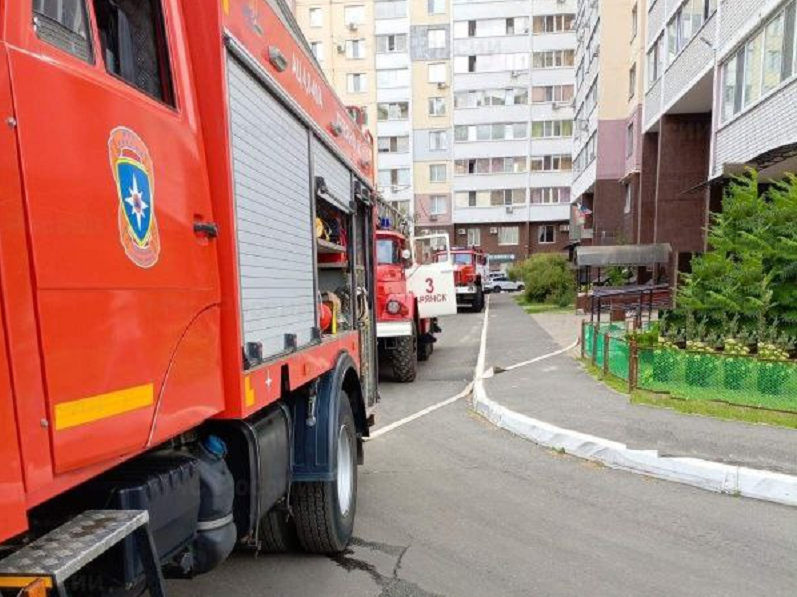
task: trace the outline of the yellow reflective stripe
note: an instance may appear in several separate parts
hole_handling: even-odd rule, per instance
[[[252,407],[255,403],[255,391],[251,383],[251,377],[247,376],[245,379],[245,403],[246,407]]]
[[[147,384],[77,400],[58,404],[55,407],[55,429],[59,431],[143,408],[152,405],[154,401],[154,384]]]
[[[33,576],[29,577],[23,576],[0,576],[0,588],[25,588],[37,580],[41,579],[47,588],[53,588],[52,578],[48,577],[41,577]]]
[[[230,10],[230,4],[229,0],[222,0],[223,9],[225,13],[225,14],[229,14]]]

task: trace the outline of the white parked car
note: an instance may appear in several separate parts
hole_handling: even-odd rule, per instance
[[[495,274],[490,277],[487,283],[486,289],[491,292],[509,292],[522,291],[525,287],[523,283],[510,280],[508,276],[504,274]]]

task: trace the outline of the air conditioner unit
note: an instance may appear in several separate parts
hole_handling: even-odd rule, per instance
[[[556,111],[560,110],[563,106],[560,102],[558,102],[554,101],[552,104],[552,108],[555,112]]]
[[[566,224],[563,224],[559,226],[559,231],[562,232],[569,232],[570,230],[570,226]]]
[[[460,236],[466,236],[467,234],[467,230],[465,229],[459,229],[457,234]]]
[[[359,24],[352,22],[347,25],[349,30],[349,31],[356,32],[358,29],[358,25]]]
[[[510,74],[510,77],[514,79],[514,78],[518,78],[520,76],[521,72],[517,70],[512,70]]]
[[[434,222],[438,221],[438,217],[436,214],[432,214],[429,216],[429,220],[433,222]]]
[[[341,43],[337,43],[339,44],[336,44],[336,49],[339,54],[344,54],[345,52],[345,44]]]
[[[448,84],[445,82],[438,82],[437,84],[437,88],[441,90],[447,89],[448,88]]]
[[[508,214],[512,214],[514,211],[514,207],[512,206],[506,206],[505,208],[505,212]]]
[[[490,230],[490,234],[495,235],[499,234],[498,233],[498,228],[496,227],[491,227]]]

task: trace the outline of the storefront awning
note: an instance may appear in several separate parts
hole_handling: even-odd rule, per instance
[[[664,263],[669,263],[672,250],[669,243],[660,244],[634,245],[592,246],[581,246],[576,249],[575,263],[577,267],[641,266]]]

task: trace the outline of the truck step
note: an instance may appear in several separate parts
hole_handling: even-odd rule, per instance
[[[144,510],[91,510],[85,512],[0,561],[0,588],[23,588],[41,578],[47,587],[62,597],[67,595],[65,582],[88,564],[130,535],[136,539],[147,578],[147,585],[153,597],[165,596],[163,578],[148,525],[149,519],[148,512]]]

